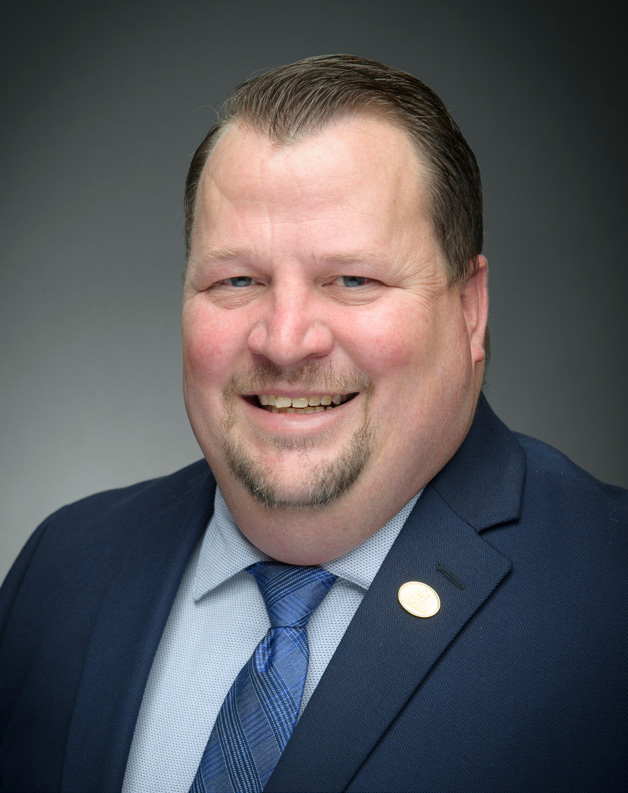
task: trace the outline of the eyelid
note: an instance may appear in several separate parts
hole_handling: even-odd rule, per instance
[[[211,287],[219,287],[223,286],[228,288],[241,289],[255,285],[257,281],[253,276],[245,275],[238,275],[234,276],[230,276],[213,283]],[[239,280],[246,280],[250,282],[244,285],[238,285],[230,282]]]
[[[363,282],[352,287],[355,288],[368,287],[380,283],[375,279],[362,275],[348,274],[344,274],[336,277],[333,283],[341,282],[345,279],[353,279],[358,280]],[[345,284],[343,283],[340,285],[345,286]]]

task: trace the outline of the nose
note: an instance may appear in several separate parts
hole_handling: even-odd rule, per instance
[[[294,289],[285,289],[281,291],[276,290],[265,303],[262,314],[251,329],[248,340],[248,348],[253,355],[262,356],[283,368],[329,355],[333,347],[333,335],[321,311],[317,311],[317,301],[306,291],[301,293]]]

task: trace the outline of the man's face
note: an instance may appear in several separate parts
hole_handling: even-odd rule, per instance
[[[426,206],[425,173],[404,133],[385,121],[361,115],[330,126],[296,144],[280,147],[243,126],[231,126],[219,140],[204,170],[199,187],[183,307],[184,383],[186,403],[193,429],[223,491],[248,493],[266,507],[313,508],[358,496],[365,509],[379,499],[398,501],[398,509],[448,461],[464,438],[472,418],[480,382],[486,295],[484,270],[463,288],[449,283]]]

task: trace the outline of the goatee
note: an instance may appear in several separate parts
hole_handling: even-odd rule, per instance
[[[351,488],[367,465],[372,454],[372,432],[368,421],[366,408],[373,384],[359,372],[334,373],[317,361],[308,361],[297,369],[284,370],[268,362],[257,364],[244,375],[234,375],[225,392],[227,415],[223,429],[223,450],[231,472],[260,504],[269,509],[320,509],[339,499]],[[362,423],[347,445],[339,451],[333,459],[313,464],[308,461],[308,451],[320,442],[321,438],[312,440],[309,436],[291,438],[266,436],[263,440],[281,451],[300,450],[303,454],[303,463],[299,471],[310,471],[297,489],[276,481],[273,469],[255,457],[233,433],[236,424],[234,401],[237,395],[267,392],[281,384],[301,387],[304,393],[310,391],[333,394],[361,392],[364,397],[364,414]]]

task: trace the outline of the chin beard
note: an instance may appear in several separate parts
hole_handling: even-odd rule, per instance
[[[273,469],[248,454],[239,442],[226,433],[223,446],[227,463],[232,473],[258,503],[269,509],[320,509],[341,498],[354,484],[366,466],[372,454],[371,431],[366,421],[361,429],[354,435],[349,446],[341,451],[334,459],[315,465],[300,486],[285,486],[277,481]],[[305,450],[309,444],[305,441],[290,444],[291,448]],[[277,443],[278,448],[286,449],[286,443]],[[304,451],[304,465],[307,466],[307,452]]]

